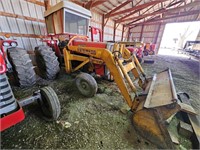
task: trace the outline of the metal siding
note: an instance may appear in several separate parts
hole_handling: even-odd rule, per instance
[[[12,33],[19,33],[19,31],[17,23],[15,18],[11,18],[7,17],[8,22]]]
[[[32,21],[30,21],[26,20],[25,22],[28,33],[29,34],[34,34],[33,26]]]
[[[32,50],[32,48],[29,38],[23,37],[22,36],[22,40],[24,44],[24,49],[28,50]]]
[[[32,51],[33,50],[34,50],[37,45],[37,42],[35,38],[29,38]]]
[[[28,2],[28,6],[30,17],[37,18],[37,15],[35,9],[35,5],[34,7],[35,4]]]
[[[5,1],[1,1],[3,8],[4,11],[9,13],[13,13],[13,11],[10,0],[5,0],[7,1],[3,0]]]
[[[3,11],[3,7],[1,1],[0,2],[0,11]]]
[[[38,23],[39,25],[41,35],[47,35],[46,25],[43,23]]]
[[[20,7],[19,8],[20,4],[20,0],[11,0],[12,9],[13,9],[15,14],[22,15],[22,11]]]
[[[44,19],[43,15],[44,11],[43,12],[42,6],[36,5],[35,6],[36,11],[37,15],[37,18],[40,19]]]
[[[22,34],[27,34],[27,29],[26,28],[25,21],[21,19],[16,19],[17,22],[19,27],[19,32]]]
[[[2,16],[0,16],[0,20],[1,24],[0,22],[0,27],[3,32],[10,32],[10,28],[6,17]]]
[[[18,48],[19,47],[24,49],[24,44],[21,37],[13,37],[13,39],[16,39],[18,44]]]
[[[34,34],[39,35],[41,34],[40,29],[38,22],[33,21],[32,23],[34,30]]]
[[[30,16],[28,8],[28,5],[26,1],[22,0],[20,0],[21,7],[23,15],[26,16]],[[19,7],[19,6],[18,5],[18,7]]]

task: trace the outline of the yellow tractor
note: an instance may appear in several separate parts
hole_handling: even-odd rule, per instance
[[[124,99],[133,113],[133,124],[138,133],[151,142],[155,144],[160,148],[175,148],[171,139],[165,123],[167,119],[181,110],[181,108],[177,101],[178,101],[177,95],[170,69],[165,70],[159,73],[155,74],[151,78],[147,78],[139,62],[135,55],[131,55],[130,51],[125,47],[124,43],[94,42],[89,41],[87,35],[89,20],[91,17],[90,11],[69,1],[62,1],[51,7],[44,13],[48,33],[50,38],[52,39],[46,40],[48,46],[52,47],[59,58],[64,57],[64,61],[66,73],[70,74],[79,70],[86,72],[77,76],[76,81],[77,88],[83,95],[91,97],[97,92],[97,84],[94,78],[89,73],[94,73],[102,77],[109,79],[114,79]],[[139,93],[134,83],[138,81],[139,86],[143,89],[143,93]],[[128,76],[132,73],[134,79]],[[131,96],[134,91],[134,97]],[[61,63],[63,59],[59,59]]]

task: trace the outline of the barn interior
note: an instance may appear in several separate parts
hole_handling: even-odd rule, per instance
[[[1,149],[8,149],[200,149],[200,61],[200,0],[195,0],[0,0],[0,71]]]

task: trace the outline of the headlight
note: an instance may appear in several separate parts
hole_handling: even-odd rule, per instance
[[[52,40],[51,43],[52,44],[56,43]]]
[[[15,42],[11,42],[11,45],[12,47],[16,47],[18,44]]]
[[[7,47],[11,45],[7,42],[3,42],[3,46]]]

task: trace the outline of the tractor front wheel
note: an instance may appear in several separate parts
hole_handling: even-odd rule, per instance
[[[57,120],[60,114],[61,110],[60,103],[56,93],[55,92],[51,87],[44,87],[40,89],[41,98],[42,99],[38,101],[43,114],[43,118],[48,121],[53,121]]]
[[[47,79],[51,80],[55,79],[60,70],[58,59],[51,47],[47,46],[39,46],[35,48],[36,62],[39,69],[39,73],[41,77]]]
[[[78,90],[81,94],[87,97],[91,97],[95,95],[97,91],[98,87],[95,79],[90,75],[86,73],[82,73],[78,75],[75,80],[75,83]]]

